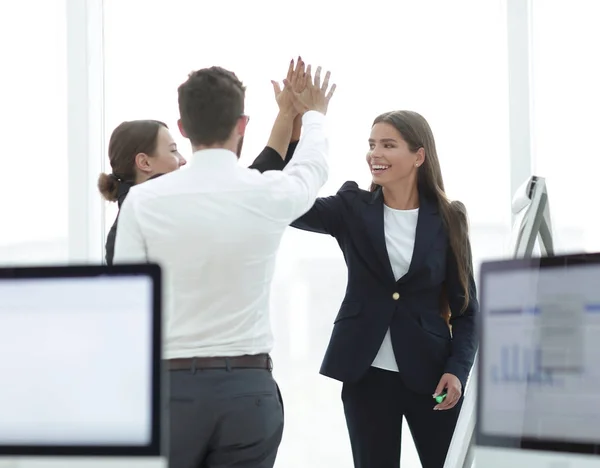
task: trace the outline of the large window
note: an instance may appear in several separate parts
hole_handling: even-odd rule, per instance
[[[600,3],[596,0],[534,0],[532,4],[532,46],[533,150],[534,172],[547,178],[553,226],[557,247],[560,251],[600,251],[600,217],[596,216],[598,196],[597,179],[600,172],[600,159],[596,141],[598,133],[598,110],[600,106],[600,64],[597,59],[600,34],[597,21],[600,16]]]
[[[0,77],[0,126],[3,137],[2,164],[2,181],[0,191],[2,226],[0,230],[0,265],[13,264],[59,262],[67,260],[68,217],[67,117],[66,14],[64,0],[33,0],[26,2],[6,2],[0,8],[0,61],[3,65]]]
[[[340,8],[337,3],[306,0],[293,8],[273,0],[224,2],[119,0],[105,0],[106,136],[123,120],[146,118],[163,120],[171,127],[185,156],[190,154],[189,144],[177,134],[177,87],[193,69],[219,64],[236,72],[247,86],[247,113],[252,116],[241,164],[249,164],[265,145],[276,110],[270,79],[282,79],[290,59],[301,54],[306,61],[330,69],[339,88],[330,107],[331,177],[322,195],[334,193],[345,180],[355,180],[366,189],[370,177],[364,160],[371,123],[380,112],[397,109],[412,109],[427,117],[434,131],[449,197],[464,201],[470,213],[475,264],[485,257],[503,255],[510,224],[506,32],[504,0],[404,1],[374,0]],[[351,454],[339,395],[341,384],[318,375],[318,370],[346,284],[346,270],[336,244],[331,238],[289,230],[282,244],[272,298],[272,318],[276,340],[275,373],[281,385],[286,407],[286,427],[277,466],[288,468],[300,467],[331,468],[351,466]],[[407,466],[419,466],[410,437],[404,438],[403,459]],[[108,210],[107,227],[114,221],[115,208]]]

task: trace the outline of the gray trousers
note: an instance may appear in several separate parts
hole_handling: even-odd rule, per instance
[[[284,421],[281,395],[271,372],[265,369],[235,369],[175,370],[169,371],[170,385],[170,417],[169,468],[273,468],[282,437]]]

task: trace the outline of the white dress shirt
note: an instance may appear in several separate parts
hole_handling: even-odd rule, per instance
[[[384,226],[386,246],[392,270],[397,281],[408,272],[413,255],[418,215],[418,209],[408,210],[395,210],[384,205]],[[371,366],[387,370],[398,372],[398,368],[392,345],[390,330],[388,329],[378,353]]]
[[[325,131],[325,116],[312,110],[303,115],[303,134],[292,160],[283,171],[268,171],[264,173],[239,166],[236,154],[224,149],[201,150],[194,154],[188,168],[133,186],[120,211],[115,247],[114,263],[130,263],[155,262],[162,266],[164,282],[165,359],[214,356],[235,356],[270,352],[273,344],[269,313],[270,290],[278,247],[287,226],[310,209],[328,176],[328,142]]]

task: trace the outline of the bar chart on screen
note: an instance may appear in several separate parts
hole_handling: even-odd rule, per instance
[[[508,384],[516,383],[517,384],[526,383],[530,385],[549,386],[560,386],[564,384],[564,380],[559,377],[550,369],[542,368],[542,349],[539,347],[523,347],[517,344],[501,346],[496,361],[491,370],[491,378],[494,383],[499,384],[503,383]]]
[[[520,434],[525,437],[560,438],[565,432],[565,424],[572,436],[582,440],[598,440],[600,436],[600,427],[597,423],[600,413],[597,403],[597,390],[600,386],[600,372],[594,364],[600,354],[600,310],[595,303],[581,306],[582,317],[577,327],[581,330],[567,333],[568,337],[562,347],[552,346],[552,361],[561,364],[555,367],[544,362],[545,338],[542,325],[545,321],[541,306],[490,311],[490,320],[485,332],[485,351],[490,363],[484,377],[487,390],[482,397],[487,400],[484,406],[488,413],[484,418],[489,433],[504,434]],[[563,366],[562,362],[573,362],[572,355],[580,355],[580,366]],[[573,335],[580,337],[576,342],[572,340]]]

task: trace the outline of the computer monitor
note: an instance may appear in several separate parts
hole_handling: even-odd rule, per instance
[[[91,467],[165,467],[164,451],[161,364],[161,271],[157,265],[119,265],[115,266],[77,266],[0,269],[0,453],[0,468]]]
[[[512,211],[514,218],[513,228],[511,232],[511,253],[514,258],[531,257],[538,238],[541,256],[549,256],[554,255],[554,249],[552,233],[552,227],[546,183],[544,177],[532,176],[515,192],[512,203]]]
[[[479,395],[477,416],[475,466],[484,468],[505,468],[509,466],[526,466],[530,468],[592,468],[600,465],[600,351],[600,254],[581,254],[549,257],[483,262],[480,271],[480,290],[478,390]]]

